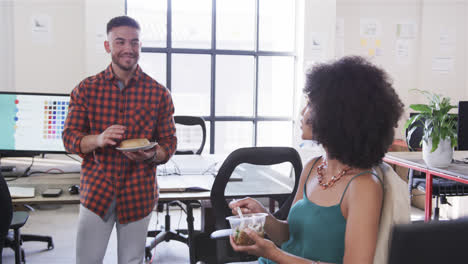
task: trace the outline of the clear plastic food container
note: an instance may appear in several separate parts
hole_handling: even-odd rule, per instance
[[[237,215],[233,216],[226,217],[230,224],[232,231],[232,235],[234,236],[234,240],[237,245],[253,245],[254,241],[243,231],[249,228],[256,232],[259,236],[264,237],[264,227],[265,221],[267,214],[265,213],[256,213],[254,214],[245,214],[242,218]]]

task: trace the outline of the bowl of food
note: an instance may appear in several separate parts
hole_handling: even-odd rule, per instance
[[[245,246],[248,245],[252,245],[255,243],[247,234],[244,230],[250,229],[256,232],[259,236],[264,237],[264,227],[265,221],[267,214],[265,213],[256,213],[254,214],[246,214],[239,216],[240,215],[226,217],[230,224],[234,241],[237,245],[241,245]]]

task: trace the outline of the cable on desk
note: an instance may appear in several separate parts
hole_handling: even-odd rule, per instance
[[[216,176],[217,174],[216,165],[217,167],[218,162],[215,162],[209,166],[206,170],[202,172],[202,176],[203,175],[208,173],[213,175]]]
[[[160,176],[180,175],[181,175],[181,171],[179,167],[176,162],[175,163],[172,159],[168,161],[172,162],[174,165],[174,169],[169,171],[166,165],[167,164],[159,165],[158,166],[158,171],[157,175]],[[172,172],[173,171],[175,172]]]
[[[7,179],[6,177],[4,178],[6,182],[9,182],[17,180],[19,177],[20,176],[16,176],[12,178],[8,177]]]
[[[73,157],[69,154],[64,154],[71,159],[76,161],[81,164],[82,160],[81,162],[80,160]]]
[[[175,172],[176,175],[181,175],[181,171],[179,166],[178,165],[175,161],[171,159],[170,161],[174,164]]]
[[[19,177],[26,177],[30,175],[29,172],[31,169],[34,163],[34,158],[36,157],[32,156],[32,160],[30,165],[26,169],[22,175]]]
[[[33,171],[29,173],[29,175],[36,174],[73,174],[80,173],[80,171],[69,172],[65,172],[57,168],[53,168],[46,171]],[[55,170],[57,170],[57,172],[51,172]]]
[[[452,163],[457,164],[468,164],[468,157],[466,158],[465,158],[460,159],[462,160],[452,159]]]
[[[47,173],[51,173],[53,171],[57,171],[62,174],[65,173],[63,170],[56,168],[50,168],[52,169],[48,169],[48,170],[44,172]]]

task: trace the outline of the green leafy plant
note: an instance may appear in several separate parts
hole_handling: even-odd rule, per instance
[[[414,131],[419,127],[423,127],[423,135],[422,140],[428,143],[430,138],[432,141],[432,147],[431,152],[434,152],[437,148],[440,141],[449,138],[451,142],[452,147],[456,146],[457,142],[457,122],[454,115],[448,114],[451,109],[457,108],[457,106],[450,104],[450,98],[439,95],[426,91],[415,89],[414,90],[425,95],[429,102],[428,104],[411,104],[410,108],[420,113],[413,116],[405,122],[404,130],[411,128],[407,135],[407,140],[409,141]],[[421,140],[420,145],[423,144]]]

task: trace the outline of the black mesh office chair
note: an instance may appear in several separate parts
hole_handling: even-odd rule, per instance
[[[199,238],[195,245],[198,259],[206,263],[223,263],[237,261],[249,261],[257,257],[238,253],[233,251],[229,242],[226,229],[230,229],[229,223],[227,222],[226,217],[232,215],[225,196],[225,189],[233,172],[237,166],[244,163],[256,165],[272,165],[287,162],[291,163],[294,169],[295,181],[293,189],[290,194],[274,197],[279,203],[279,210],[273,214],[279,219],[286,219],[295,195],[302,170],[302,164],[300,156],[294,148],[286,147],[253,147],[238,149],[231,153],[226,159],[220,168],[213,184],[210,196],[215,220],[215,227],[217,231],[210,236],[215,239],[215,243],[208,241],[203,241]],[[202,259],[200,252],[206,252],[211,253],[211,258]]]
[[[2,214],[0,221],[1,224],[0,229],[0,244],[2,248],[0,250],[0,264],[1,264],[1,255],[3,247],[8,247],[15,251],[15,264],[25,263],[25,255],[24,251],[21,247],[22,243],[28,241],[35,241],[46,242],[49,250],[54,248],[52,237],[48,236],[32,235],[21,234],[20,228],[24,226],[28,219],[29,215],[27,212],[21,211],[16,211],[12,213],[12,203],[8,188],[4,179],[0,171],[0,206]],[[9,228],[13,230],[12,232],[8,232]]]
[[[203,117],[195,116],[174,116],[174,120],[176,124],[176,127],[179,123],[179,125],[188,126],[200,126],[202,130],[202,135],[201,142],[198,149],[191,150],[189,149],[180,149],[179,146],[178,147],[175,153],[177,155],[187,155],[196,154],[200,155],[202,152],[204,148],[206,140],[206,128],[205,121]],[[183,141],[183,137],[178,140]],[[179,134],[178,137],[180,137]],[[177,144],[180,145],[180,141],[179,144]]]
[[[188,218],[192,218],[191,223],[193,226],[193,220],[192,209],[200,207],[200,202],[195,200],[191,201],[176,201],[164,202],[160,201],[157,206],[157,211],[160,212],[166,211],[164,227],[164,230],[148,231],[147,236],[155,238],[151,242],[145,249],[145,259],[149,260],[152,256],[151,250],[158,244],[163,241],[169,242],[171,240],[175,240],[190,245],[188,234],[188,230],[178,230],[174,231],[170,229],[171,222],[170,219],[170,207],[178,207],[186,213]],[[194,116],[174,116],[175,125],[192,126],[201,126],[201,142],[198,149],[183,149],[177,148],[175,155],[200,155],[204,148],[206,140],[206,130],[205,121],[202,117]],[[178,135],[178,140],[181,140],[180,135]]]
[[[9,227],[12,219],[13,208],[12,207],[10,194],[6,183],[0,171],[0,212],[3,214],[0,218],[0,264],[2,263],[2,252],[7,234],[8,234]]]
[[[434,213],[434,219],[437,220],[439,219],[439,204],[451,204],[447,201],[447,197],[454,196],[464,196],[468,195],[468,185],[461,183],[438,177],[433,177],[433,191],[432,196],[436,198]],[[408,184],[410,199],[412,196],[412,189],[418,189],[425,192],[426,184],[425,173],[416,172],[412,169],[408,169]],[[416,127],[412,133],[409,141],[407,140],[408,149],[411,151],[421,151],[421,142],[423,135],[423,131],[422,127]],[[407,135],[413,126],[412,126],[407,129],[406,133]],[[414,115],[412,112],[410,116]]]

